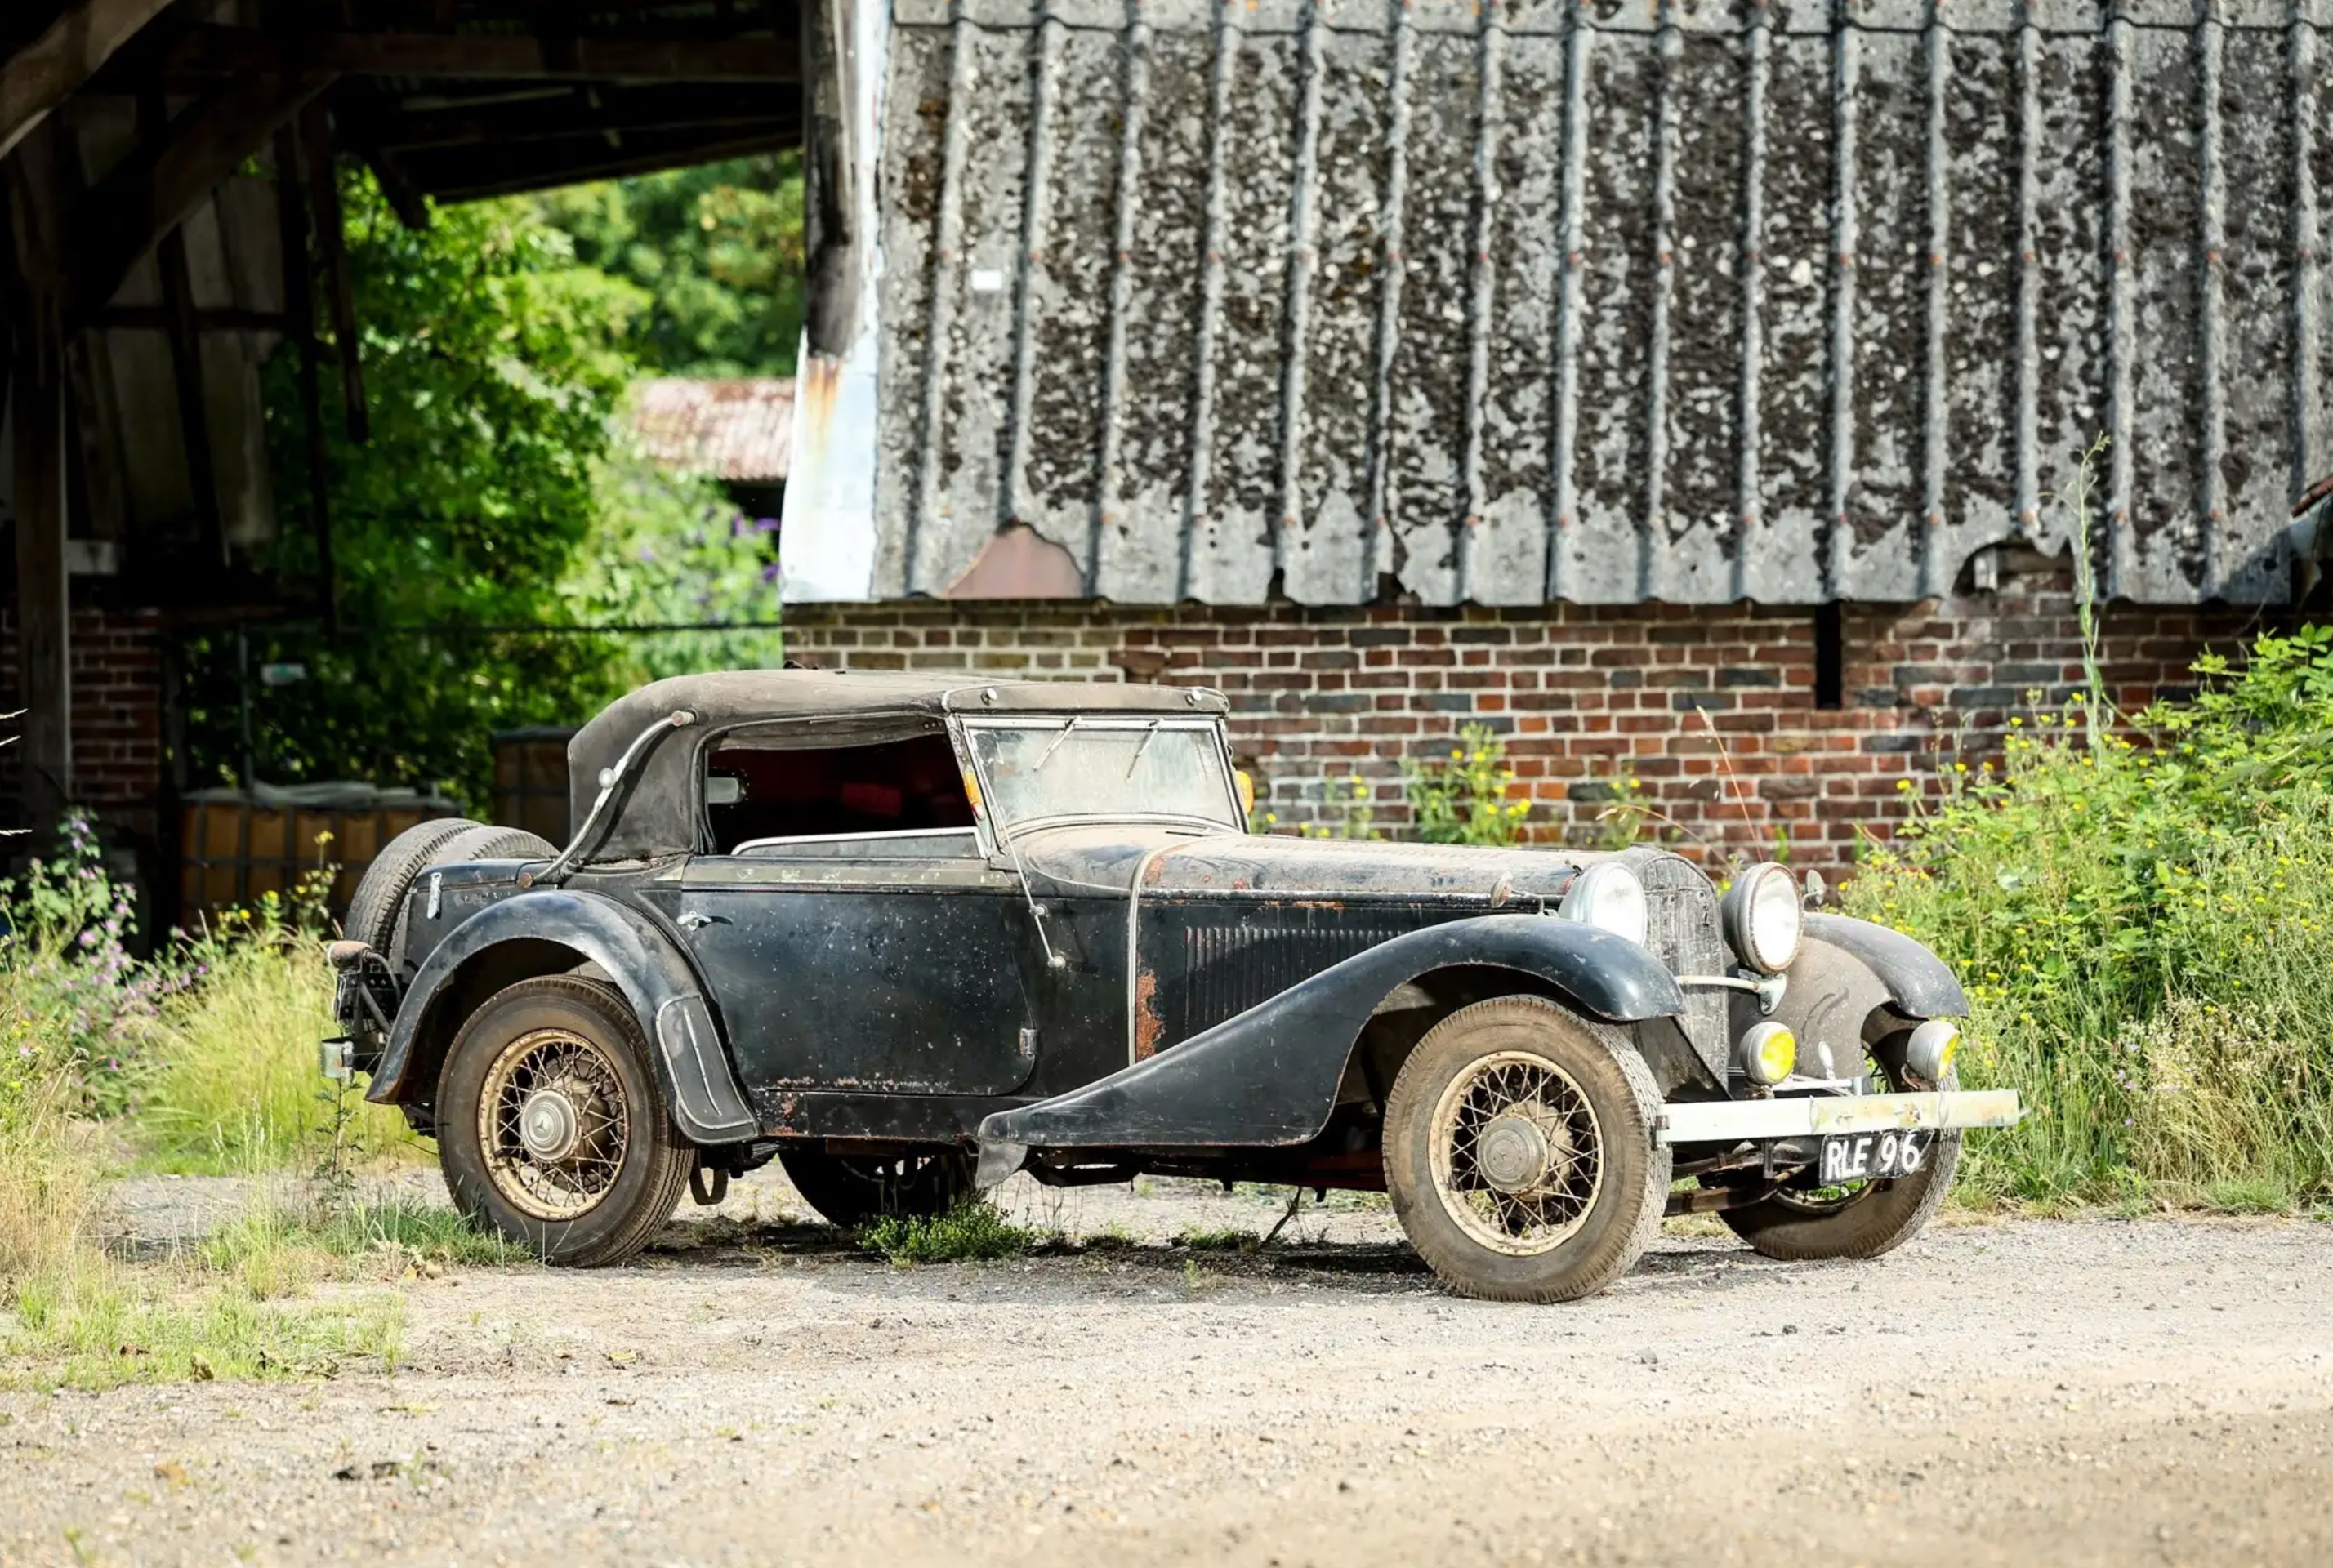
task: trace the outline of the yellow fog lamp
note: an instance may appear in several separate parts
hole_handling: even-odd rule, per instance
[[[1737,1067],[1753,1082],[1769,1086],[1778,1085],[1790,1076],[1796,1066],[1797,1042],[1791,1030],[1778,1022],[1767,1021],[1753,1026],[1742,1036],[1734,1050]]]
[[[1952,1069],[1960,1046],[1961,1032],[1957,1025],[1947,1019],[1931,1019],[1915,1028],[1907,1042],[1905,1065],[1911,1075],[1929,1085],[1940,1085]]]

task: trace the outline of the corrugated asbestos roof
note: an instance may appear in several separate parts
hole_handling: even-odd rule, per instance
[[[701,379],[674,378],[645,380],[632,387],[627,416],[648,454],[658,462],[723,481],[766,483],[783,480],[788,474],[792,444],[794,383],[791,378]]]
[[[2289,582],[2288,500],[2332,458],[2320,189],[2333,176],[2333,100],[2322,37],[2333,0],[2223,4],[1870,0],[1841,14],[1810,5],[1471,5],[1450,0],[897,0],[879,122],[881,249],[871,597],[948,591],[1011,521],[1032,526],[1087,591],[1121,601],[1363,601],[1390,575],[1428,603],[1905,600],[1949,590],[1971,552],[2019,534],[2061,545],[2067,523],[2046,499],[2093,435],[2111,433],[2098,527],[2107,588],[2140,601],[2277,600]]]

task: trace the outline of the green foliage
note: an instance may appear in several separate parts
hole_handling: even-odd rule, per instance
[[[1504,764],[1505,744],[1486,724],[1467,724],[1447,759],[1437,756],[1405,763],[1405,780],[1417,836],[1423,842],[1499,846],[1513,844],[1531,808],[1530,798],[1513,794],[1514,770]]]
[[[661,305],[650,291],[578,260],[575,238],[526,198],[441,207],[427,231],[403,229],[368,176],[344,180],[372,438],[350,444],[334,399],[326,406],[337,603],[346,632],[331,640],[312,626],[274,626],[197,636],[186,646],[189,750],[197,783],[236,782],[241,770],[244,693],[250,693],[256,771],[273,782],[356,778],[391,785],[442,780],[475,812],[488,803],[493,732],[536,723],[577,723],[645,674],[722,660],[735,650],[677,636],[643,649],[619,636],[562,628],[727,617],[754,606],[767,619],[776,595],[762,582],[766,540],[733,527],[714,487],[661,476],[617,438],[614,416],[634,378],[641,327]],[[270,567],[289,582],[319,581],[295,356],[282,354],[268,367],[268,419],[281,531]],[[307,678],[272,688],[250,680],[253,667],[300,664]]]
[[[898,1265],[994,1260],[1022,1256],[1038,1240],[1033,1233],[1007,1220],[992,1204],[974,1199],[937,1216],[883,1216],[860,1226],[856,1234],[857,1244]]]
[[[570,571],[561,597],[577,619],[600,624],[660,627],[722,623],[747,626],[742,630],[661,632],[625,637],[617,647],[616,678],[624,686],[703,669],[776,667],[783,664],[782,634],[773,625],[780,614],[773,525],[745,517],[714,487],[675,481],[626,442],[602,462],[598,486],[601,509],[600,525]]]
[[[166,999],[143,1051],[135,1137],[149,1167],[174,1172],[226,1174],[325,1169],[333,1174],[413,1152],[417,1140],[395,1108],[355,1101],[341,1107],[319,1070],[317,1041],[336,1031],[331,1010],[333,980],[318,941],[280,925],[270,928],[263,918],[204,943],[189,970],[192,982]]]
[[[1964,1075],[2022,1089],[2036,1114],[2007,1138],[1972,1141],[1969,1179],[1976,1189],[2048,1201],[2146,1193],[2183,1199],[2274,1190],[2291,1198],[2333,1190],[2333,628],[2259,639],[2241,674],[2213,659],[2197,666],[2207,684],[2193,703],[2159,703],[2134,718],[2132,739],[2101,727],[2090,744],[2092,701],[2014,721],[2000,768],[1956,766],[1939,801],[1920,807],[1896,844],[1872,847],[1845,895],[1849,909],[1926,940],[1964,979],[1977,1016]]]
[[[643,369],[655,374],[713,377],[792,375],[794,368],[802,313],[803,197],[799,153],[788,151],[552,191],[532,199],[546,222],[569,234],[580,262],[639,289],[649,303],[630,320],[620,341]]]

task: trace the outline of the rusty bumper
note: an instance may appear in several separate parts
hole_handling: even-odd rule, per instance
[[[1858,1095],[1829,1095],[1756,1100],[1667,1103],[1664,1107],[1656,1139],[1663,1143],[1733,1143],[1781,1138],[1919,1129],[1944,1130],[2009,1127],[2023,1114],[2015,1090],[1984,1090]]]

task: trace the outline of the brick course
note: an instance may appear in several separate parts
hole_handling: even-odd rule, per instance
[[[159,612],[83,606],[72,609],[71,630],[72,727],[75,798],[95,808],[103,820],[151,844],[157,834],[167,772],[162,708],[165,631]],[[0,711],[13,712],[25,706],[20,693],[18,647],[13,609],[0,613]],[[0,807],[9,826],[18,826],[22,759],[14,745],[0,748]]]
[[[1999,590],[1904,607],[1848,606],[1843,614],[1843,707],[1815,706],[1815,617],[1806,609],[1627,606],[1512,609],[1404,606],[1131,608],[1086,602],[905,602],[792,607],[787,618],[789,655],[823,667],[986,671],[1022,678],[1123,678],[1215,685],[1231,699],[1233,745],[1283,825],[1321,821],[1330,780],[1368,779],[1378,827],[1397,834],[1408,820],[1401,765],[1446,748],[1465,724],[1481,722],[1505,738],[1508,760],[1533,803],[1527,831],[1534,840],[1597,839],[1614,796],[1629,792],[1655,812],[1662,837],[1693,856],[1771,853],[1786,834],[1794,864],[1844,870],[1863,834],[1887,835],[1907,809],[1900,779],[1932,784],[1940,769],[1996,751],[2006,719],[2036,690],[2061,704],[2081,685],[2080,643],[2069,572],[2038,560],[2003,575]],[[2113,606],[2101,612],[2100,663],[2108,690],[2126,710],[2190,687],[2189,665],[2208,648],[2232,652],[2259,623],[2251,610]]]

